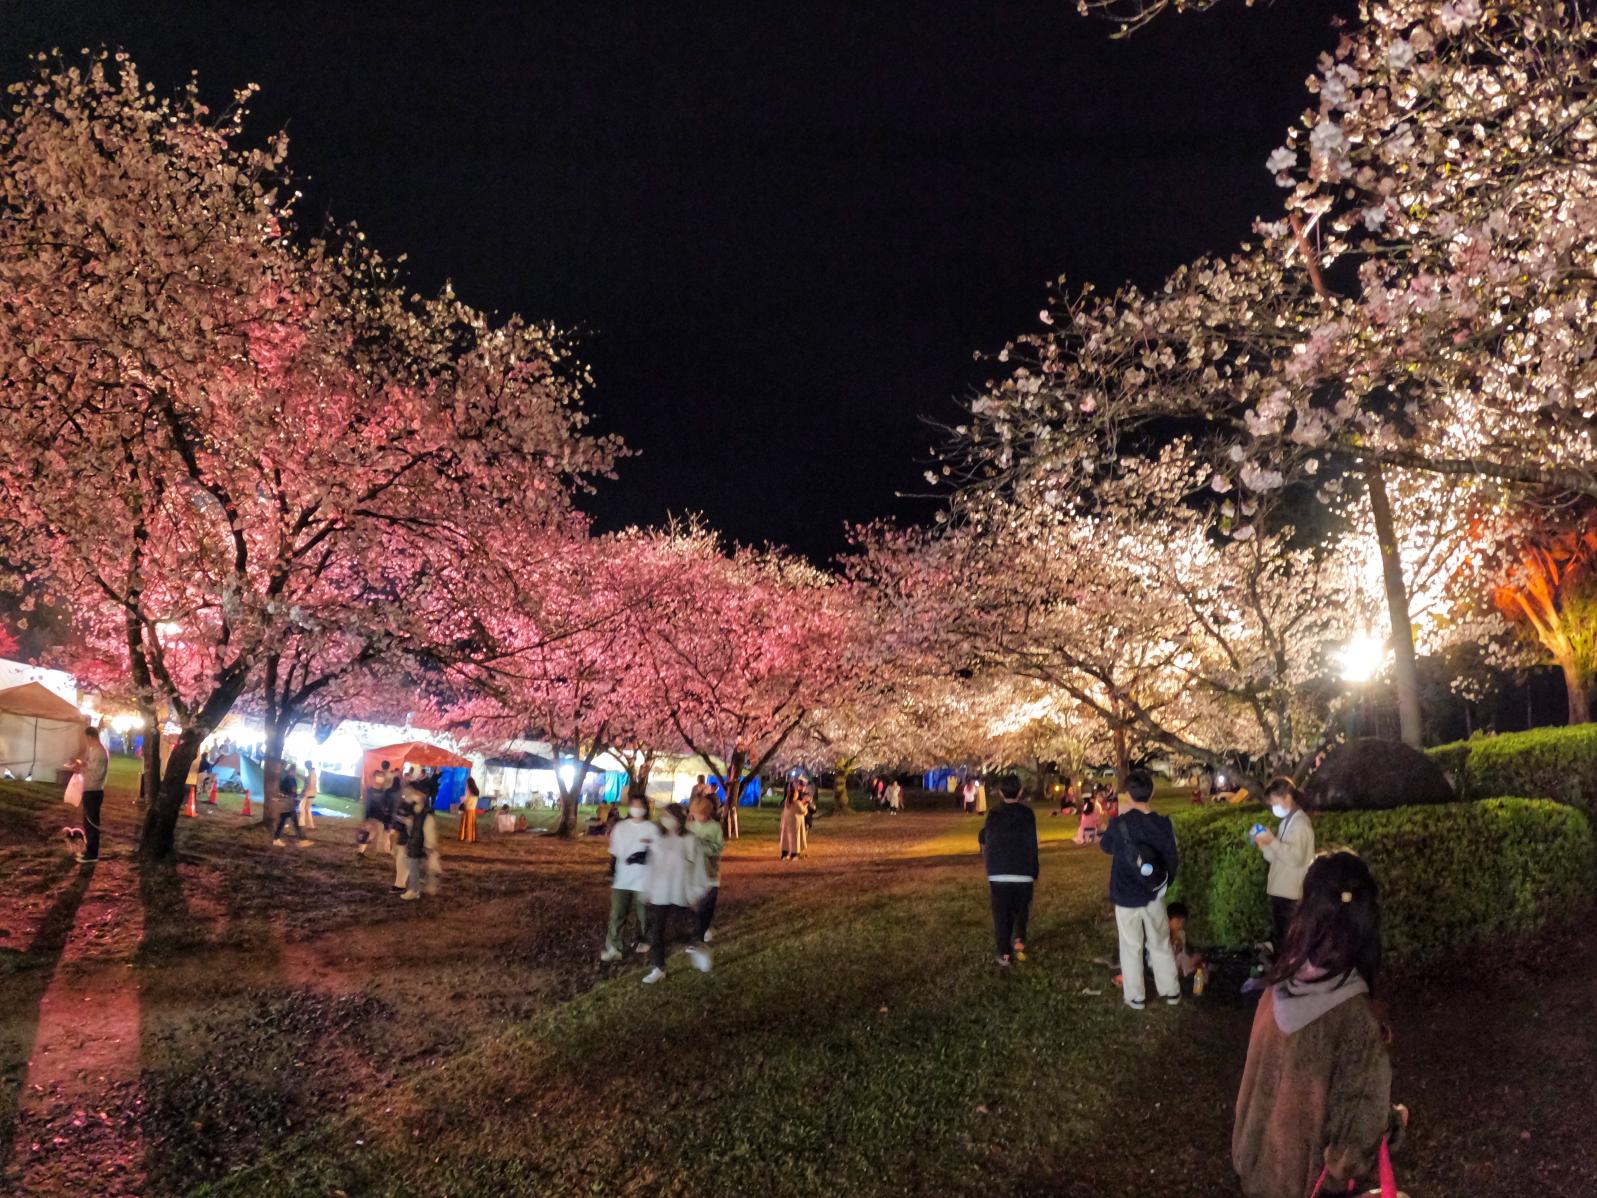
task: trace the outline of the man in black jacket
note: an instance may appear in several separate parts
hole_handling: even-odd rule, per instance
[[[1145,999],[1144,948],[1151,964],[1158,994],[1172,1006],[1180,1002],[1179,980],[1171,947],[1164,895],[1176,875],[1179,858],[1171,820],[1148,810],[1154,787],[1149,771],[1137,768],[1128,774],[1124,791],[1130,807],[1112,822],[1100,842],[1101,851],[1111,855],[1110,898],[1115,907],[1124,1000],[1134,1011],[1143,1009]]]
[[[999,784],[1003,802],[990,812],[979,836],[990,888],[996,947],[996,964],[1007,968],[1013,960],[1024,961],[1027,920],[1039,866],[1038,837],[1034,814],[1029,807],[1020,802],[1021,784],[1017,777],[1009,775]]]

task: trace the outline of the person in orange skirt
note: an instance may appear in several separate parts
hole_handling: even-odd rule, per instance
[[[479,789],[472,776],[468,775],[465,792],[461,802],[459,829],[459,841],[473,843],[477,841],[477,811],[480,794]]]

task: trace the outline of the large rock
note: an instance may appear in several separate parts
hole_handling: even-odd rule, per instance
[[[1441,768],[1426,755],[1401,742],[1373,739],[1357,739],[1333,748],[1305,786],[1305,804],[1309,809],[1334,811],[1394,808],[1407,805],[1448,803],[1455,800],[1454,792]]]

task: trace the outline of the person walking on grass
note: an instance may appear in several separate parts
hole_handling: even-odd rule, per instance
[[[101,739],[101,733],[94,724],[86,724],[79,756],[65,766],[82,777],[81,813],[83,820],[84,848],[74,859],[81,864],[90,864],[99,861],[102,811],[109,764],[109,757]]]
[[[899,814],[902,809],[902,786],[895,778],[887,788],[886,795],[887,806],[890,814]]]
[[[1365,862],[1349,850],[1318,855],[1305,874],[1298,913],[1279,952],[1254,1018],[1244,1072],[1235,1108],[1231,1159],[1245,1198],[1302,1198],[1307,1195],[1366,1194],[1375,1181],[1383,1146],[1396,1147],[1408,1123],[1407,1108],[1391,1105],[1392,1072],[1384,1032],[1371,1005],[1381,954],[1379,889]]]
[[[605,947],[599,960],[607,963],[621,960],[623,931],[628,920],[636,923],[638,953],[648,951],[646,913],[650,853],[658,837],[658,828],[646,819],[647,807],[642,797],[634,796],[629,799],[628,818],[611,828],[608,839],[612,884],[610,909]]]
[[[679,926],[693,927],[693,909],[702,895],[697,888],[695,876],[700,866],[699,841],[686,829],[687,813],[680,804],[672,803],[661,813],[659,832],[650,851],[648,864],[649,944],[652,967],[643,979],[644,984],[654,984],[666,978],[666,961],[672,936]],[[711,966],[709,951],[695,939],[688,947],[691,963],[702,972],[708,972]]]
[[[1291,920],[1302,894],[1303,881],[1315,853],[1315,838],[1309,815],[1301,809],[1301,794],[1293,780],[1279,776],[1266,787],[1265,796],[1273,814],[1280,822],[1275,832],[1263,830],[1254,837],[1254,843],[1269,864],[1267,888],[1272,914],[1274,951],[1278,956],[1286,942]]]
[[[367,781],[364,791],[362,821],[357,833],[360,842],[357,849],[358,856],[365,856],[372,843],[379,843],[378,853],[389,852],[390,827],[393,813],[389,798],[389,791],[393,781],[390,763],[384,759]]]
[[[716,805],[713,795],[700,797],[691,801],[689,807],[689,831],[698,842],[698,870],[696,884],[703,894],[696,907],[698,941],[709,945],[713,936],[712,924],[718,902],[720,866],[724,845],[724,832],[716,817]]]
[[[1154,788],[1151,774],[1145,769],[1135,769],[1127,776],[1124,793],[1130,807],[1107,828],[1100,841],[1100,849],[1111,856],[1110,897],[1115,909],[1124,1000],[1132,1010],[1142,1010],[1145,1002],[1144,951],[1152,967],[1157,993],[1171,1005],[1179,1004],[1181,991],[1171,945],[1164,895],[1177,873],[1178,856],[1173,827],[1169,818],[1151,812],[1148,807]]]
[[[428,778],[414,780],[402,789],[402,800],[406,831],[406,842],[404,846],[404,888],[400,898],[406,901],[418,901],[423,893],[437,895],[441,873],[441,857],[434,809],[438,779],[436,775]]]
[[[995,961],[998,966],[1008,968],[1012,961],[1024,962],[1028,917],[1039,867],[1038,833],[1034,814],[1030,807],[1020,801],[1022,790],[1020,779],[1010,774],[1000,782],[1001,804],[988,815],[978,837],[989,885],[995,937]]]
[[[319,771],[315,763],[311,762],[307,764],[299,802],[299,818],[300,826],[307,831],[315,829],[314,810],[314,801],[319,792]]]
[[[279,792],[282,808],[279,812],[272,844],[278,847],[287,847],[283,835],[286,824],[293,822],[297,842],[300,848],[308,847],[309,841],[300,822],[298,798],[300,785],[293,762],[283,762],[280,769]]]

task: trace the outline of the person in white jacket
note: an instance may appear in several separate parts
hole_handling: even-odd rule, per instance
[[[1278,958],[1284,950],[1292,918],[1302,895],[1303,881],[1315,854],[1315,838],[1309,815],[1301,809],[1301,793],[1293,780],[1279,776],[1266,787],[1265,796],[1272,812],[1280,821],[1275,833],[1264,829],[1253,840],[1269,865],[1267,888],[1272,910],[1273,948]]]
[[[609,830],[608,847],[611,856],[612,898],[605,948],[600,959],[607,963],[621,960],[623,930],[629,918],[636,922],[638,940],[636,952],[647,952],[646,909],[650,854],[659,835],[657,825],[646,819],[647,806],[643,798],[635,796],[630,799],[627,819],[617,823]]]
[[[657,836],[649,855],[647,893],[650,920],[649,939],[652,967],[642,980],[647,985],[666,978],[666,958],[674,925],[693,926],[693,908],[702,896],[700,862],[702,850],[698,840],[686,830],[686,812],[680,804],[672,803],[662,812]],[[689,947],[690,960],[701,972],[710,969],[710,958],[701,945],[693,944]]]

